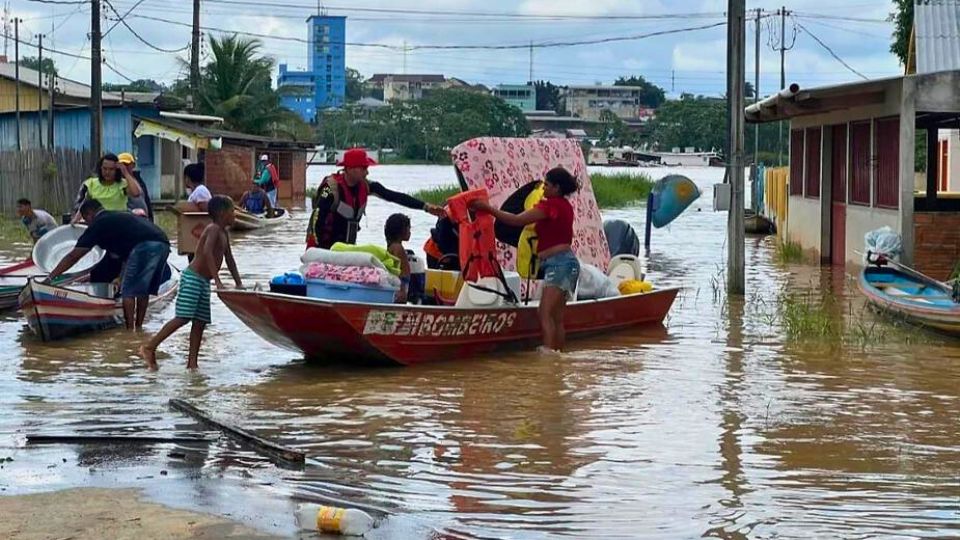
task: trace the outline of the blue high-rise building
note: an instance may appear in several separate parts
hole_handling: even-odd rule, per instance
[[[306,121],[315,122],[319,112],[325,109],[341,107],[345,101],[346,85],[345,40],[346,35],[345,28],[346,17],[340,16],[315,15],[308,18],[308,71],[289,71],[286,64],[280,64],[279,68],[278,87],[288,87],[286,92],[281,99],[282,106],[298,113]]]

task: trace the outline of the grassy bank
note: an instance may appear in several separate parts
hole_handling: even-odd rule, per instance
[[[617,208],[629,206],[645,201],[654,183],[645,175],[615,174],[593,174],[590,179],[599,208]],[[432,204],[444,204],[448,198],[461,191],[457,186],[450,185],[416,191],[413,196]]]

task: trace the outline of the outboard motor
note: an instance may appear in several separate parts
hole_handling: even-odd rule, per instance
[[[604,233],[607,239],[611,256],[614,257],[618,255],[629,255],[638,256],[640,249],[640,240],[633,227],[626,221],[619,219],[610,219],[603,222]]]

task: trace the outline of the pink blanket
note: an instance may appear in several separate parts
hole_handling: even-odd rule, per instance
[[[309,263],[304,276],[308,279],[319,279],[369,285],[380,285],[384,278],[382,269],[367,267],[334,265],[326,263]]]

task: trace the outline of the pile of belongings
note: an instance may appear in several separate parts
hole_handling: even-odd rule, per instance
[[[301,257],[300,273],[306,278],[396,289],[400,287],[400,261],[380,246],[372,245],[355,245],[336,243],[328,250],[317,248],[310,248]]]

